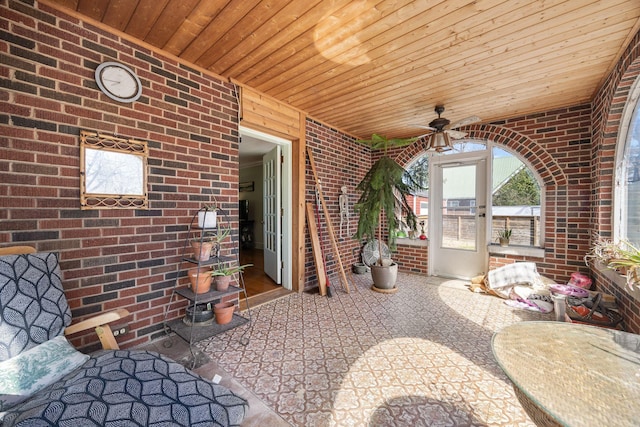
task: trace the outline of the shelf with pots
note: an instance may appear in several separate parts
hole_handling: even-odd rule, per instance
[[[225,228],[219,219],[218,212],[209,207],[200,209],[192,218],[183,247],[182,255],[169,303],[165,312],[164,328],[167,333],[173,332],[191,345],[196,342],[250,322],[250,313],[247,302],[246,317],[236,312],[237,304],[242,296],[247,299],[242,272],[248,265],[240,266],[237,258],[220,255],[221,246],[224,240],[231,237],[230,227]],[[182,298],[188,301],[185,316],[167,321],[169,310]],[[204,222],[213,211],[216,220],[208,223]],[[188,285],[181,281],[185,269],[189,280]],[[216,283],[218,277],[227,277],[226,283]],[[232,276],[235,276],[237,286],[233,286],[229,283]]]

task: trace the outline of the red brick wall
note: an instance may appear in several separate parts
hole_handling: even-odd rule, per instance
[[[591,197],[591,212],[590,225],[591,230],[607,238],[613,238],[613,211],[614,177],[616,150],[623,147],[624,141],[618,141],[622,115],[631,87],[640,74],[640,32],[631,41],[629,45],[599,91],[594,98],[592,115],[593,133],[593,141],[591,155],[591,178],[593,183]],[[615,296],[624,319],[627,330],[640,334],[640,316],[639,301],[624,288],[617,285],[596,270],[592,269],[597,289]]]
[[[65,288],[74,319],[118,307],[130,310],[131,333],[119,340],[125,347],[142,342],[161,331],[163,312],[176,276],[177,264],[189,221],[198,208],[215,197],[237,222],[238,148],[237,104],[233,86],[140,46],[41,4],[34,8],[23,2],[5,1],[0,3],[0,130],[0,244],[29,244],[40,250],[59,252]],[[149,210],[79,210],[79,133],[81,128],[145,140],[149,143]],[[110,100],[97,89],[93,74],[97,64],[109,60],[117,60],[133,67],[144,85],[142,98],[133,104],[123,104]],[[223,252],[231,253],[233,245],[229,240]],[[79,345],[86,346],[89,341],[80,340]]]
[[[357,201],[359,196],[355,188],[371,165],[371,159],[370,150],[364,145],[356,143],[354,138],[313,120],[307,120],[306,133],[307,145],[312,151],[318,175],[321,182],[323,195],[327,205],[335,233],[337,243],[342,254],[342,263],[348,278],[352,263],[360,261],[361,246],[359,241],[352,238],[357,228],[357,215],[354,210],[354,205]],[[325,254],[330,258],[327,262],[327,271],[330,277],[332,286],[339,287],[340,283],[339,267],[330,242],[325,218],[320,208],[320,217],[321,221]],[[340,213],[338,202],[342,186],[347,186],[349,198],[350,220],[350,231],[351,235],[347,235],[345,227],[342,239],[339,235]],[[305,250],[305,267],[306,273],[305,288],[317,286],[317,279],[315,267],[313,260],[308,230],[305,230],[306,237]],[[315,181],[307,158],[306,189],[306,202],[315,202]]]
[[[402,240],[398,242],[396,251],[393,254],[394,261],[398,263],[398,267],[399,271],[428,275],[428,247],[426,244],[423,246],[416,246],[409,244],[403,244]]]

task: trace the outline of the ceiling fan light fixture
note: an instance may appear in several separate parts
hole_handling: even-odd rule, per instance
[[[434,132],[430,138],[429,144],[429,148],[434,150],[437,152],[442,152],[452,150],[452,146],[451,141],[449,135],[445,132]]]

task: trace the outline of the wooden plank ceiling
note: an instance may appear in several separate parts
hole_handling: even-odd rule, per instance
[[[444,103],[446,110],[443,115],[453,122],[475,114],[488,122],[590,101],[632,37],[640,28],[640,0],[344,0],[48,0],[121,31],[224,77],[232,78],[307,112],[313,117],[361,138],[375,132],[392,137],[423,134],[414,124],[425,125],[436,117],[433,106]]]

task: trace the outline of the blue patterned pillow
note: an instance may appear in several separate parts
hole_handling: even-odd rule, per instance
[[[71,324],[71,312],[64,294],[58,258],[55,253],[40,252],[32,254],[0,256],[0,361],[6,360],[62,334],[65,327]]]
[[[64,336],[59,336],[30,349],[8,360],[0,362],[0,412],[6,411],[17,404],[27,399],[37,392],[60,379],[84,364],[90,357],[81,353],[71,346]]]

